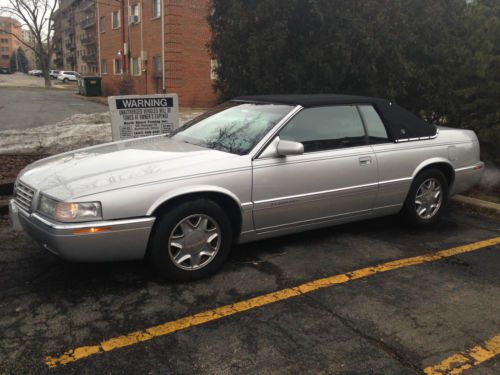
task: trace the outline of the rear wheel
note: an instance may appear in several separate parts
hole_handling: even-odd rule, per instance
[[[208,199],[196,199],[196,200],[184,202],[162,214],[158,219],[150,242],[149,259],[160,275],[171,280],[182,281],[192,280],[204,277],[214,273],[221,267],[228,255],[232,244],[233,233],[228,217],[218,204]]]
[[[403,216],[410,225],[417,226],[426,226],[435,224],[440,218],[444,209],[447,205],[448,193],[448,184],[446,178],[440,170],[436,169],[427,169],[418,174],[414,180],[411,187],[403,207],[402,212]]]

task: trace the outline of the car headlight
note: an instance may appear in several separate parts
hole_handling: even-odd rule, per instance
[[[89,221],[91,220],[102,219],[102,211],[101,204],[98,202],[70,203],[64,202],[60,202],[43,195],[41,195],[38,207],[38,210],[42,213],[59,221],[67,221],[71,222],[78,221]]]

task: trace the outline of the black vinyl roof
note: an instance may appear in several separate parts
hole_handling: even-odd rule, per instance
[[[237,97],[231,100],[252,103],[265,103],[295,105],[299,105],[305,108],[334,105],[351,104],[371,104],[375,108],[385,124],[388,133],[392,140],[396,141],[426,139],[436,136],[437,132],[436,126],[426,122],[419,117],[399,106],[385,99],[372,97],[334,94],[313,94],[309,95],[302,94],[298,95],[264,95],[242,96]]]
[[[349,95],[331,94],[312,94],[310,95],[300,94],[294,95],[264,95],[242,96],[234,98],[233,101],[238,101],[262,103],[287,104],[292,105],[300,105],[303,107],[308,107],[325,106],[338,104],[373,103],[386,101],[383,99],[371,97]]]

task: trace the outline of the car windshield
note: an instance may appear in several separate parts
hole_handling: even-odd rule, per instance
[[[242,155],[247,154],[264,136],[274,126],[287,114],[292,110],[294,106],[284,105],[232,102],[227,102],[192,120],[169,135],[174,140],[231,153]]]

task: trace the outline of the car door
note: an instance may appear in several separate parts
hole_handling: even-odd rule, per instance
[[[402,143],[395,143],[391,141],[388,135],[387,130],[381,118],[375,108],[372,105],[367,104],[357,106],[361,114],[369,137],[369,141],[374,151],[377,161],[379,180],[379,189],[373,207],[374,214],[381,215],[397,213],[404,202],[412,181],[412,173],[419,162],[418,154],[422,149],[412,147],[408,147],[408,144]]]
[[[280,130],[279,134],[253,162],[253,182],[254,224],[257,232],[275,231],[298,226],[313,226],[321,223],[341,220],[353,216],[369,215],[377,192],[378,181],[377,162],[372,149],[368,144],[365,129],[356,105],[339,105],[303,109]],[[300,142],[304,145],[304,154],[281,157],[273,150],[281,139]]]

